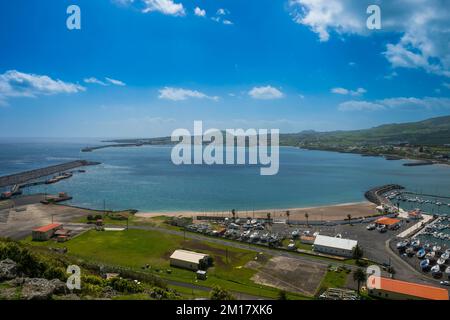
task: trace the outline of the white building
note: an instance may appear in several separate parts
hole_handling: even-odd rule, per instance
[[[202,262],[207,262],[208,255],[194,252],[185,250],[176,250],[170,257],[170,265],[173,266],[187,269],[197,271],[199,267]]]
[[[321,235],[317,235],[314,242],[313,249],[315,251],[338,256],[351,257],[353,249],[359,243],[355,240],[347,239],[342,238],[332,237]]]

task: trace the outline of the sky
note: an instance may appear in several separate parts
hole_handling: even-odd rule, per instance
[[[410,122],[450,114],[450,9],[445,0],[209,0],[17,0],[0,2],[0,137],[151,137],[168,135],[178,127],[192,130],[194,120],[203,120],[205,128],[234,128],[279,129],[283,132],[347,130],[366,128],[386,123]],[[377,4],[381,11],[381,30],[367,29],[368,5]],[[68,30],[66,23],[70,4],[80,7],[81,29]]]

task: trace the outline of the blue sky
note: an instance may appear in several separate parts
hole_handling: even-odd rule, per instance
[[[167,135],[177,128],[192,128],[194,120],[203,120],[208,128],[279,128],[282,133],[313,129],[322,131],[365,128],[385,123],[414,121],[450,113],[450,55],[448,25],[450,11],[443,0],[434,0],[412,5],[416,1],[347,0],[79,0],[17,0],[0,2],[0,136],[50,137],[146,137]],[[376,3],[381,7],[382,30],[366,29],[367,5]],[[68,30],[66,26],[66,9],[73,3],[81,8],[81,30]]]

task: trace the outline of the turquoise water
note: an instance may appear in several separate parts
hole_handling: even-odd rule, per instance
[[[76,173],[72,178],[53,185],[39,186],[26,189],[25,193],[43,192],[52,193],[65,191],[74,197],[71,204],[102,209],[104,200],[108,209],[122,209],[133,208],[145,211],[171,211],[192,210],[219,211],[233,209],[242,210],[312,206],[363,201],[365,191],[375,186],[390,183],[402,184],[411,191],[450,196],[450,167],[445,165],[409,167],[402,166],[403,161],[387,161],[381,158],[363,157],[358,155],[316,151],[301,150],[297,148],[280,148],[280,170],[276,176],[260,176],[258,166],[243,165],[227,166],[209,166],[205,165],[189,166],[174,166],[170,159],[171,146],[146,146],[138,148],[113,148],[97,150],[91,153],[81,153],[80,148],[91,145],[98,145],[100,141],[62,140],[45,141],[41,140],[27,141],[22,139],[13,141],[0,140],[0,175],[8,174],[77,159],[84,159],[103,162],[100,166],[86,167],[87,173]]]

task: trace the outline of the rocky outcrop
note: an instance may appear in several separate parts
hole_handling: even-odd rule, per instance
[[[17,275],[17,264],[13,261],[9,259],[5,259],[7,260],[0,261],[0,281],[9,280],[14,279]]]
[[[67,288],[65,283],[57,279],[49,280],[41,278],[24,278],[22,286],[21,298],[27,300],[45,300],[50,298],[54,294],[62,294],[66,293]]]

